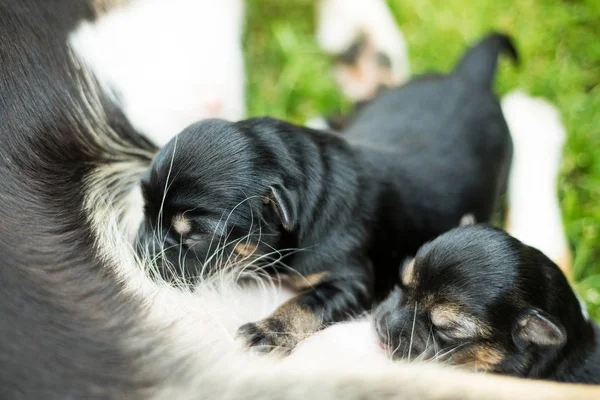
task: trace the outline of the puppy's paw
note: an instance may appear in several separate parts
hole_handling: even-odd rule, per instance
[[[244,346],[249,348],[258,353],[269,353],[288,354],[298,342],[293,334],[286,332],[284,323],[274,318],[269,318],[255,323],[248,323],[241,326],[236,333],[236,339],[241,342]]]

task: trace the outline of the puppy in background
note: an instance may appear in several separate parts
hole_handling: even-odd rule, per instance
[[[268,118],[256,118],[236,123],[214,120],[194,124],[175,137],[157,156],[142,182],[146,215],[139,231],[140,252],[157,260],[163,278],[177,282],[195,280],[232,265],[260,266],[288,281],[301,294],[281,306],[267,320],[243,325],[237,333],[246,343],[261,350],[292,349],[298,341],[330,323],[347,319],[371,307],[373,301],[386,295],[393,286],[400,261],[415,252],[421,244],[456,226],[465,214],[472,214],[479,221],[490,220],[498,194],[505,185],[513,147],[498,101],[491,90],[498,56],[502,51],[517,57],[509,37],[493,33],[468,50],[452,73],[426,75],[377,97],[358,114],[343,136],[313,130]]]
[[[401,272],[401,286],[375,311],[375,322],[378,336],[395,358],[430,359],[474,369],[521,377],[583,383],[600,383],[600,328],[586,316],[579,301],[561,270],[539,250],[526,245],[502,231],[482,224],[452,230],[423,246]]]
[[[509,211],[507,216],[506,229],[510,234],[525,243],[539,249],[561,268],[567,277],[571,278],[571,256],[563,228],[556,187],[565,136],[565,129],[561,121],[559,112],[553,105],[542,99],[530,97],[519,91],[515,91],[503,97],[502,108],[515,146],[509,182]]]
[[[334,76],[346,97],[353,102],[360,102],[375,97],[380,87],[394,87],[406,83],[410,76],[410,69],[408,51],[404,36],[397,26],[394,18],[384,0],[328,0],[319,2],[318,15],[317,43],[327,52],[336,56],[336,62],[334,66]]]
[[[389,9],[383,0],[327,0],[320,3],[318,18],[317,40],[321,48],[333,56],[333,76],[344,95],[353,103],[353,112],[349,114],[339,114],[312,118],[305,124],[311,128],[330,130],[341,132],[360,109],[385,89],[399,86],[407,82],[410,77],[410,69],[408,49],[402,32],[398,27]]]

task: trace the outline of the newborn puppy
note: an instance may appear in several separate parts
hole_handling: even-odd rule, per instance
[[[490,219],[497,195],[505,181],[511,154],[511,140],[497,100],[490,89],[499,50],[515,51],[506,37],[493,34],[467,52],[457,69],[449,75],[433,75],[415,80],[402,88],[391,90],[364,108],[343,136],[313,130],[268,118],[256,118],[234,123],[217,120],[204,121],[191,126],[174,138],[157,156],[142,182],[146,217],[139,230],[139,252],[156,260],[163,278],[176,281],[183,276],[189,281],[232,266],[264,268],[288,281],[301,294],[287,302],[265,320],[242,326],[237,334],[249,345],[265,350],[277,348],[291,349],[303,338],[329,323],[344,320],[369,308],[374,299],[385,296],[393,286],[400,261],[415,252],[421,244],[456,226],[465,214],[473,214],[479,222]]]
[[[377,308],[374,319],[379,338],[393,353],[394,358],[434,359],[451,364],[464,365],[474,369],[530,378],[537,378],[569,382],[600,383],[600,328],[590,321],[561,270],[541,252],[520,242],[503,231],[484,225],[476,225],[451,230],[421,248],[413,260],[406,264],[401,273],[401,287],[394,290],[393,294]]]

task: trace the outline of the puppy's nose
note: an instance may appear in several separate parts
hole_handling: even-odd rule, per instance
[[[390,352],[394,359],[408,359],[413,360],[427,352],[428,347],[429,331],[426,315],[418,310],[418,306],[414,305],[409,307],[403,304],[404,300],[401,290],[395,290],[375,311],[374,316],[375,329],[379,339]]]
[[[391,335],[397,330],[399,325],[403,323],[400,320],[404,299],[404,295],[399,287],[395,287],[393,291],[388,296],[375,310],[373,314],[373,321],[378,338],[384,346],[391,346]]]
[[[404,359],[413,360],[424,355],[428,348],[429,330],[427,325],[424,321],[423,314],[411,312],[413,310],[405,310],[402,317],[395,318],[396,325],[393,328],[392,342],[395,351],[392,355],[394,359]]]

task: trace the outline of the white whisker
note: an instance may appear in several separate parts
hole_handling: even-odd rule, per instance
[[[416,301],[415,304],[414,311],[412,328],[411,335],[409,345],[409,352],[408,357],[409,361],[411,359],[411,355],[413,342],[414,332],[416,321],[416,319],[418,304]]]

